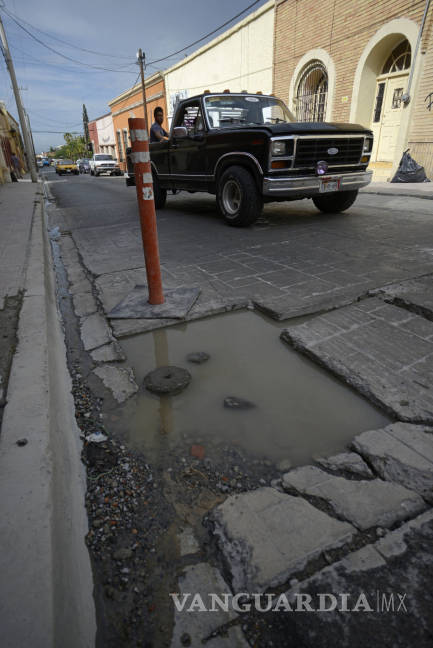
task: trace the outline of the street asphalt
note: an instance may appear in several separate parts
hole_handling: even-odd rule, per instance
[[[58,254],[57,275],[64,273],[62,299],[78,423],[85,440],[88,483],[87,506],[91,530],[86,538],[95,572],[99,642],[101,646],[143,645],[145,635],[152,646],[198,646],[207,638],[210,648],[253,645],[316,648],[331,646],[430,646],[432,641],[433,595],[426,574],[432,570],[429,546],[433,533],[433,201],[409,195],[362,193],[347,214],[321,214],[309,200],[265,205],[262,219],[249,229],[229,228],[218,215],[213,195],[182,193],[168,196],[166,208],[156,213],[164,289],[199,288],[200,294],[185,321],[249,307],[281,323],[277,336],[357,392],[388,416],[392,424],[357,435],[343,453],[294,468],[257,461],[257,467],[227,446],[216,450],[214,465],[208,460],[200,432],[191,431],[185,446],[170,455],[164,448],[164,430],[160,434],[160,463],[155,464],[129,447],[115,426],[124,408],[131,407],[142,390],[120,346],[124,337],[177,324],[177,319],[111,319],[107,314],[139,284],[146,283],[135,189],[127,187],[122,178],[79,176],[57,178],[50,169],[44,176],[50,201],[49,224]],[[213,615],[195,609],[182,613],[167,601],[169,592],[208,594],[214,592],[287,595],[281,613],[233,609]],[[328,613],[313,605],[320,593],[339,601]]]

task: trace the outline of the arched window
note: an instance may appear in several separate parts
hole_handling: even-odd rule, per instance
[[[393,50],[382,69],[382,74],[389,74],[405,70],[411,67],[411,50],[410,43],[406,39],[397,46]]]
[[[319,61],[315,60],[310,62],[303,71],[297,86],[296,97],[295,101],[296,107],[296,116],[299,121],[324,121],[326,111],[326,107],[328,88],[328,76],[325,66]]]

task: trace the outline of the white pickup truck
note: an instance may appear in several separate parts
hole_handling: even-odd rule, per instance
[[[89,160],[90,170],[90,174],[94,176],[98,176],[103,173],[107,173],[111,175],[123,175],[121,170],[116,160],[114,160],[112,156],[108,154],[94,154],[92,158]]]

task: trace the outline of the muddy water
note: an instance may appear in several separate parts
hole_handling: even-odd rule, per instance
[[[179,395],[160,398],[149,393],[141,386],[137,395],[116,411],[117,427],[121,428],[130,446],[144,452],[152,460],[178,445],[197,443],[205,445],[207,457],[212,456],[212,448],[221,443],[237,447],[252,457],[277,462],[288,458],[294,466],[307,463],[314,454],[328,455],[342,450],[358,432],[386,425],[389,421],[387,417],[324,371],[280,341],[279,333],[287,324],[276,323],[255,312],[243,311],[219,316],[125,339],[122,344],[129,365],[133,367],[139,386],[148,372],[159,366],[174,365],[187,368],[193,376],[190,385]],[[252,410],[234,410],[225,408],[223,402],[229,396],[246,399],[256,405]],[[205,363],[197,366],[186,360],[187,353],[205,351],[212,357]]]

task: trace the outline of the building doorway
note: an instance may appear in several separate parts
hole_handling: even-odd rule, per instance
[[[403,109],[402,96],[406,92],[411,62],[411,50],[409,40],[405,39],[396,46],[388,57],[377,79],[375,99],[372,113],[371,126],[374,136],[374,143],[371,162],[393,162],[394,158]]]

